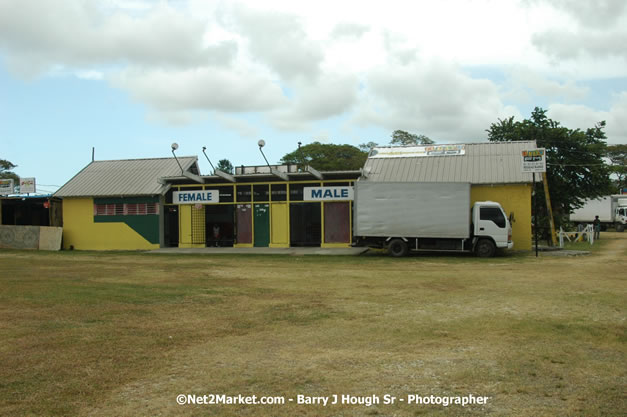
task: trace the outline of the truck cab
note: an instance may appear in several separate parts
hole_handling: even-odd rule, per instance
[[[627,205],[619,205],[615,210],[615,227],[617,232],[623,232],[627,223]]]
[[[476,254],[481,257],[488,257],[493,256],[497,248],[509,249],[513,248],[511,224],[500,204],[496,202],[486,201],[474,203],[472,211],[472,245]]]

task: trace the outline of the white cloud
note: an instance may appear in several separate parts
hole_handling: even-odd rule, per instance
[[[280,76],[288,81],[298,78],[312,79],[318,76],[320,72],[320,65],[324,57],[323,51],[320,44],[309,39],[298,16],[270,10],[257,10],[239,5],[232,8],[230,22],[235,30],[246,38],[250,52],[254,58],[267,65]]]
[[[575,33],[574,32],[559,30],[553,30],[533,35],[533,41],[534,45],[547,54],[558,59],[573,59],[578,57],[587,55],[593,58],[600,58],[619,57],[627,60],[627,50],[624,45],[627,45],[627,30],[622,30],[610,32],[603,32],[588,30],[582,30]]]
[[[252,125],[247,121],[240,118],[229,116],[225,114],[219,113],[213,114],[213,119],[225,128],[229,130],[237,132],[240,136],[250,138],[257,138],[260,134],[260,130]]]
[[[208,110],[231,112],[266,111],[284,105],[285,99],[279,86],[264,79],[250,74],[240,73],[224,69],[214,68],[198,68],[178,71],[170,70],[150,70],[130,69],[114,76],[111,80],[113,85],[128,91],[136,99],[162,111]]]
[[[172,2],[143,0],[66,0],[60,1],[0,0],[0,47],[4,61],[16,72],[28,77],[61,68],[55,75],[71,74],[84,79],[104,79],[146,105],[150,117],[175,124],[190,123],[201,117],[212,117],[223,126],[245,136],[257,135],[256,129],[232,113],[255,112],[261,122],[283,130],[320,129],[314,123],[342,117],[354,126],[371,126],[409,130],[442,141],[465,141],[485,138],[485,129],[498,118],[520,114],[515,108],[507,107],[502,100],[522,94],[540,96],[552,102],[583,103],[588,92],[581,82],[581,78],[626,77],[627,39],[624,1],[605,0],[597,7],[578,0],[522,0],[531,7],[520,7],[520,0],[494,0],[419,2],[408,3],[400,0],[381,2],[346,1],[296,2],[284,0],[237,2],[194,0]],[[510,77],[503,82],[469,77],[459,68],[495,68]],[[518,68],[509,74],[507,68]]]
[[[103,80],[104,78],[104,74],[102,71],[88,70],[81,70],[76,72],[76,76],[81,79],[90,80]]]
[[[500,101],[497,85],[488,80],[474,79],[461,72],[458,67],[439,61],[417,62],[407,66],[384,66],[376,69],[368,75],[367,82],[370,95],[360,108],[354,122],[363,125],[373,124],[386,127],[390,130],[400,129],[426,135],[439,142],[447,141],[452,142],[472,141],[486,138],[485,129],[499,117],[503,117],[518,113],[514,109],[508,108]]]
[[[557,103],[550,105],[548,109],[548,115],[551,119],[559,121],[562,125],[572,129],[578,128],[584,130],[588,128],[594,127],[595,123],[605,120],[607,122],[606,131],[609,144],[627,144],[627,91],[622,91],[617,97],[609,111],[602,111],[596,110],[584,105],[572,105]]]
[[[357,100],[358,80],[353,76],[344,76],[333,74],[326,74],[325,77],[308,84],[303,83],[297,86],[295,96],[288,107],[279,110],[272,115],[271,120],[275,127],[285,130],[301,130],[309,128],[309,123],[344,114],[351,109]]]
[[[610,0],[592,1],[570,0],[526,0],[525,3],[535,5],[547,4],[562,12],[571,16],[579,23],[584,26],[602,29],[606,29],[618,23],[627,11],[627,3],[623,0]]]
[[[370,26],[361,24],[353,23],[349,23],[343,22],[336,25],[333,29],[330,36],[335,39],[355,39],[359,38],[363,35],[370,30]]]
[[[57,64],[84,66],[120,63],[129,63],[137,65],[179,67],[211,64],[228,64],[234,57],[236,46],[232,43],[223,43],[208,46],[203,44],[204,22],[195,19],[161,1],[148,11],[139,15],[133,15],[117,9],[105,12],[94,0],[37,1],[33,0],[1,0],[0,5],[0,48],[5,50],[12,68],[26,76],[36,75]]]
[[[549,13],[559,13],[560,18],[550,23],[536,28],[531,38],[532,44],[540,51],[557,62],[568,60],[575,60],[579,63],[584,63],[594,62],[598,68],[606,65],[599,65],[599,59],[607,60],[618,57],[623,61],[622,68],[627,58],[627,52],[624,47],[627,42],[627,3],[623,0],[584,1],[576,0],[526,0],[524,3],[542,11],[545,15]]]
[[[518,96],[527,97],[527,90],[531,90],[537,96],[552,99],[563,99],[568,101],[581,100],[585,98],[589,91],[587,87],[578,85],[575,81],[567,79],[562,82],[546,78],[542,73],[530,69],[526,67],[516,67],[512,69],[510,74],[512,86],[506,95],[512,97]]]

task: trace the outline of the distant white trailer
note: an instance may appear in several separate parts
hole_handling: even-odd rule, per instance
[[[609,227],[614,226],[618,232],[624,231],[627,220],[627,198],[623,195],[612,195],[597,199],[587,200],[581,208],[575,210],[570,216],[570,221],[576,224],[588,224],[594,222],[595,216],[599,216],[603,231]]]

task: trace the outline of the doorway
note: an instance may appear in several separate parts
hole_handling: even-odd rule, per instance
[[[268,247],[270,242],[269,204],[254,204],[254,247]]]
[[[164,245],[167,247],[178,247],[179,243],[179,219],[178,206],[164,206]]]
[[[219,205],[217,204],[205,205],[205,226],[206,246],[228,247],[232,247],[234,242],[234,205],[230,204]]]
[[[313,203],[294,203],[290,204],[290,246],[321,246],[321,203],[315,202]]]

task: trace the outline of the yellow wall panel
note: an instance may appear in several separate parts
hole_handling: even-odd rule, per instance
[[[508,216],[513,212],[515,220],[512,225],[512,238],[515,250],[531,250],[532,246],[531,205],[531,197],[532,186],[529,184],[514,184],[510,185],[471,185],[471,199],[473,204],[477,201],[492,201],[499,202]]]
[[[159,244],[152,244],[124,223],[94,223],[94,204],[92,198],[64,198],[63,203],[63,249],[69,249],[72,245],[75,249],[84,250],[128,250],[151,249],[159,248]]]
[[[204,206],[199,209],[196,208],[192,205],[187,204],[179,206],[179,247],[184,248],[193,248],[195,247],[199,248],[206,247],[206,243],[204,227]],[[202,229],[198,231],[199,235],[197,236],[193,236],[192,228],[194,220],[199,221],[203,224]]]
[[[287,203],[273,203],[270,208],[271,218],[271,238],[270,247],[289,247],[289,219],[288,214],[289,212]]]

